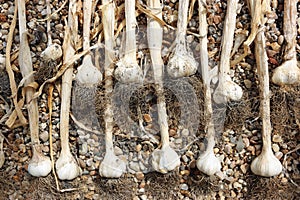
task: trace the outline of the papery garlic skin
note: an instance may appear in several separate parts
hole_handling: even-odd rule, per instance
[[[110,178],[117,178],[121,177],[124,172],[126,172],[126,163],[115,155],[113,152],[106,152],[105,156],[101,164],[100,163],[99,172],[100,176]]]
[[[46,176],[50,173],[52,168],[51,166],[51,162],[49,158],[45,156],[37,149],[39,147],[33,146],[33,156],[28,165],[28,172],[33,176],[38,177],[42,177]]]
[[[196,163],[198,169],[202,172],[210,176],[215,174],[217,172],[221,170],[221,164],[218,158],[214,155],[213,151],[207,151],[200,155]]]
[[[266,177],[269,177],[276,176],[282,172],[282,166],[280,162],[275,156],[272,152],[271,150],[267,151],[264,151],[257,157],[252,161],[251,166],[251,170],[254,174]]]
[[[288,60],[286,61],[280,66],[275,69],[272,77],[272,81],[274,84],[281,85],[291,85],[295,84],[300,83],[300,70],[297,66],[297,62],[296,59],[291,59],[293,60]]]
[[[162,149],[157,149],[153,151],[151,159],[152,167],[153,167],[155,171],[157,171],[161,173],[168,173],[168,172],[173,170],[180,165],[180,159],[177,153],[168,145],[167,146],[160,148]]]
[[[194,58],[190,53],[186,52],[186,50],[184,50],[177,52],[177,51],[173,54],[168,63],[167,67],[167,71],[169,75],[173,78],[179,78],[183,77],[190,76],[196,73],[198,65],[198,64]],[[180,47],[175,47],[178,48],[182,48]],[[178,53],[181,52],[182,52],[182,54]]]
[[[73,156],[72,157],[71,153],[62,153],[59,158],[56,162],[56,171],[59,179],[62,180],[72,180],[81,174],[81,170]]]
[[[83,59],[83,63],[82,64],[78,69],[77,75],[76,76],[76,80],[80,82],[79,83],[83,84],[83,85],[92,87],[95,85],[99,84],[100,81],[101,83],[103,76],[102,78],[102,73],[93,65],[91,55],[85,55]]]
[[[50,61],[50,60],[54,61],[62,57],[62,49],[60,45],[56,44],[52,44],[46,48],[41,54],[42,59],[46,61]]]
[[[213,100],[218,104],[226,103],[229,101],[240,101],[243,95],[243,91],[241,87],[237,84],[231,80],[229,76],[227,76],[225,82],[224,80],[224,84],[222,85],[219,83],[218,87],[215,90],[213,96]]]
[[[121,59],[116,63],[117,67],[114,73],[116,79],[122,83],[128,84],[131,83],[141,83],[143,79],[143,73],[141,69],[134,59],[130,59],[129,56],[123,56],[125,57]]]

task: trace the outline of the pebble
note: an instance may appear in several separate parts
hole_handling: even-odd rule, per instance
[[[225,153],[230,154],[231,154],[232,150],[232,149],[231,145],[227,144],[226,144],[224,149]]]
[[[243,174],[246,174],[248,166],[247,164],[244,164],[240,166],[240,168]]]
[[[40,139],[44,142],[48,141],[49,135],[47,131],[42,131],[39,136]]]
[[[234,182],[233,185],[234,188],[237,189],[241,189],[242,187],[242,185],[238,182]]]
[[[245,78],[244,83],[247,89],[250,89],[252,86],[252,81],[251,81],[247,79],[246,80]]]
[[[123,155],[123,153],[122,149],[117,146],[114,147],[114,152],[116,156]]]
[[[283,153],[279,151],[275,153],[276,158],[280,160],[283,156]]]
[[[241,135],[238,139],[236,147],[237,151],[240,152],[244,149],[245,145],[244,145],[242,136]]]
[[[183,183],[185,184],[181,184],[180,187],[181,190],[188,190],[188,188],[189,188],[187,184]]]
[[[278,143],[279,143],[283,141],[281,137],[281,136],[278,135],[274,135],[272,139],[273,142]]]
[[[143,180],[144,178],[144,173],[140,172],[136,172],[135,175],[135,177],[139,180]]]
[[[280,148],[278,144],[272,144],[272,148],[275,153],[278,152],[279,152]]]
[[[142,200],[147,200],[147,196],[145,195],[141,195],[140,198]]]

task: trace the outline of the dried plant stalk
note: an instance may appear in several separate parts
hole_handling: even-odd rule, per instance
[[[167,120],[168,118],[166,110],[166,106],[163,87],[163,68],[164,64],[161,56],[162,42],[162,36],[163,32],[161,24],[152,18],[148,18],[147,32],[148,42],[153,70],[154,75],[155,87],[157,95],[158,122],[160,126],[161,140],[162,145],[161,149],[156,149],[152,154],[152,165],[155,170],[162,173],[166,173],[174,169],[180,165],[180,161],[179,157],[175,151],[170,147],[169,141],[168,122]],[[162,7],[159,0],[148,0],[148,5],[152,12],[157,18],[162,19]]]
[[[206,125],[205,131],[207,134],[206,138],[208,143],[205,152],[201,155],[199,157],[197,161],[197,166],[200,171],[208,175],[212,175],[221,170],[221,164],[219,160],[215,157],[213,149],[215,144],[215,132],[213,118],[213,113],[211,93],[210,82],[211,84],[210,68],[208,64],[208,57],[207,42],[208,44],[207,35],[207,30],[208,28],[206,14],[206,9],[203,4],[202,0],[199,0],[199,31],[200,37],[199,41],[200,45],[200,61],[204,91],[205,99],[204,106],[204,110]]]
[[[111,178],[118,178],[124,173],[126,169],[126,165],[124,161],[120,159],[114,154],[113,145],[113,128],[114,124],[113,115],[113,111],[111,99],[113,92],[113,83],[114,61],[114,54],[113,50],[114,46],[114,24],[115,22],[114,3],[109,0],[103,0],[104,7],[102,12],[103,26],[105,42],[105,67],[104,65],[105,86],[106,108],[104,112],[105,130],[105,139],[106,151],[104,159],[101,164],[99,168],[99,172],[101,176]]]
[[[20,70],[22,74],[23,78],[27,77],[24,83],[25,88],[25,92],[29,121],[29,125],[31,137],[31,141],[33,150],[33,156],[29,163],[28,167],[28,171],[31,175],[36,176],[45,176],[49,174],[51,170],[51,162],[48,157],[44,156],[40,148],[39,133],[39,120],[37,99],[32,99],[33,95],[35,92],[35,88],[29,86],[34,82],[32,62],[31,57],[29,45],[27,36],[26,23],[26,14],[25,1],[21,0],[18,0],[18,5],[19,27],[20,41],[19,60]]]
[[[219,104],[226,103],[231,100],[235,101],[240,100],[243,94],[241,87],[231,80],[230,75],[230,55],[233,44],[234,33],[236,21],[236,16],[238,0],[227,0],[227,8],[223,34],[221,48],[221,57],[219,69],[219,81],[218,86],[215,91],[213,98],[215,102]]]

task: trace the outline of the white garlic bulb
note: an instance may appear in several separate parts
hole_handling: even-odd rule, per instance
[[[280,162],[274,155],[272,152],[272,150],[268,150],[266,151],[262,151],[260,155],[253,160],[251,164],[251,169],[254,174],[266,177],[269,177],[278,175],[282,170],[282,166]]]
[[[143,73],[141,69],[135,60],[136,59],[130,59],[130,56],[125,56],[124,58],[120,59],[120,61],[116,63],[117,67],[114,73],[116,79],[122,83],[138,83],[142,82],[143,77]]]
[[[160,149],[157,149],[153,151],[151,159],[152,167],[153,167],[155,171],[157,171],[161,173],[166,173],[173,170],[180,165],[180,159],[178,155],[169,145],[166,145]]]
[[[296,84],[300,82],[300,70],[297,66],[297,61],[294,59],[290,60],[285,61],[281,66],[280,66],[275,69],[272,77],[272,81],[274,84],[281,85],[289,85]]]
[[[220,82],[218,86],[215,90],[213,95],[213,99],[217,104],[226,103],[229,101],[238,101],[242,98],[243,92],[241,87],[237,84],[231,80],[229,76],[227,76],[225,81],[224,82],[222,86]]]
[[[40,147],[34,146],[33,147],[33,156],[28,165],[28,172],[33,176],[38,177],[42,177],[46,176],[50,173],[52,168],[50,159],[42,154],[38,149]]]
[[[99,172],[100,176],[110,178],[118,178],[122,176],[122,175],[126,170],[126,163],[115,155],[113,152],[113,150],[109,151],[107,151],[103,160],[101,164],[100,163]]]
[[[215,156],[213,151],[208,150],[199,156],[199,157],[196,164],[198,169],[202,172],[208,175],[213,175],[217,172],[221,170],[221,164],[218,158]]]
[[[52,60],[53,61],[58,59],[62,57],[62,49],[60,45],[56,44],[52,44],[46,48],[41,54],[42,59],[46,61]]]
[[[81,174],[81,170],[76,161],[70,152],[65,152],[63,150],[59,158],[56,162],[56,171],[59,179],[62,180],[71,180],[75,178]]]

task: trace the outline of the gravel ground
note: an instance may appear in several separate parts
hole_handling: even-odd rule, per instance
[[[4,138],[5,163],[0,170],[0,199],[132,199],[137,200],[158,199],[299,199],[300,169],[300,150],[298,149],[300,142],[300,86],[280,87],[270,84],[271,94],[272,148],[276,156],[284,166],[283,172],[275,178],[262,178],[254,175],[250,170],[251,161],[261,152],[261,133],[262,125],[259,116],[259,95],[257,73],[253,48],[252,53],[230,70],[233,80],[241,86],[244,92],[242,100],[238,102],[232,102],[223,107],[215,107],[217,130],[221,131],[217,136],[217,143],[214,151],[223,166],[220,172],[212,176],[203,175],[196,167],[196,161],[205,144],[203,105],[204,99],[200,72],[183,80],[174,80],[165,86],[171,145],[181,157],[181,164],[178,170],[165,175],[154,172],[149,162],[151,152],[159,146],[159,126],[157,122],[156,94],[152,82],[151,69],[146,78],[149,82],[134,90],[132,86],[118,86],[115,98],[128,98],[129,103],[128,108],[115,109],[116,124],[114,131],[115,154],[127,161],[127,173],[119,179],[111,179],[101,178],[98,173],[99,166],[104,156],[103,111],[105,107],[104,102],[103,85],[98,86],[95,102],[88,106],[92,102],[75,101],[73,96],[72,109],[79,121],[97,131],[88,131],[80,128],[78,123],[70,119],[70,147],[82,170],[82,175],[72,181],[59,181],[61,189],[75,189],[67,192],[57,192],[53,173],[44,178],[34,178],[27,173],[28,162],[32,155],[29,130],[27,126],[8,129],[5,125],[6,114],[11,112],[12,104],[9,99],[10,93],[9,81],[4,70],[0,69],[0,120],[0,131]],[[42,20],[46,17],[46,7],[45,0],[27,1],[27,25],[30,36],[30,47],[34,68],[37,72],[37,79],[40,84],[55,75],[59,62],[46,65],[41,60],[41,52],[47,47],[46,22]],[[275,20],[269,20],[266,25],[267,50],[269,59],[270,74],[282,62],[283,38],[283,0],[272,0],[272,7],[276,12]],[[220,61],[220,47],[226,8],[226,2],[210,0],[207,2],[208,14],[209,66],[217,66]],[[5,55],[8,35],[14,12],[14,1],[0,0],[0,58]],[[40,138],[44,154],[49,156],[49,121],[47,101],[48,95],[46,86],[38,100]],[[53,153],[56,160],[59,156],[60,148],[59,128],[60,94],[61,79],[56,81],[53,96],[52,132],[53,138]],[[146,14],[139,14],[138,19],[139,28],[138,35],[138,59],[145,69],[149,66],[149,53],[145,45]],[[53,16],[51,22],[53,43],[62,45],[64,26],[68,11],[68,3]],[[235,36],[244,31],[250,31],[251,18],[245,1],[240,1],[240,10],[237,17]],[[164,0],[163,21],[176,28],[178,8],[178,0]],[[175,32],[164,27],[164,40],[163,59],[167,63],[169,55],[168,51],[174,40]],[[12,45],[12,65],[18,68],[19,35],[17,24]],[[191,32],[198,33],[198,5],[196,1],[194,11],[187,28]],[[197,61],[199,61],[199,47],[198,38],[193,34],[188,34],[187,39]],[[92,18],[94,28],[101,22],[101,11],[97,9]],[[118,26],[124,18],[123,1],[116,1],[119,9]],[[103,48],[92,51],[93,55],[99,55],[99,66],[103,64]],[[59,9],[64,2],[55,0],[51,2],[52,12]],[[93,28],[94,37],[91,43],[95,44],[102,33]],[[298,61],[300,50],[300,29],[298,23],[297,52]],[[181,106],[180,95],[187,97],[185,111]],[[15,70],[15,79],[18,84],[22,75]],[[115,42],[118,48],[122,43],[122,37],[118,37]],[[79,31],[82,27],[82,14],[79,14]],[[235,56],[240,56],[244,52],[240,47]],[[119,57],[123,52],[119,47],[116,51]],[[122,106],[124,102],[116,101],[116,106]],[[75,70],[82,62],[75,62]],[[26,108],[23,113],[27,117]],[[298,3],[298,14],[300,8]]]

